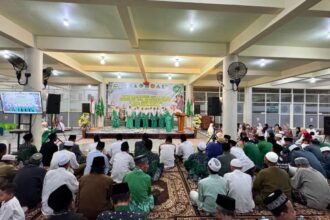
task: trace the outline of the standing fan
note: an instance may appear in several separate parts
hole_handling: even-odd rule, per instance
[[[247,72],[247,68],[244,63],[240,62],[232,62],[229,66],[228,71],[227,71],[230,78],[231,79],[230,82],[232,85],[232,89],[235,91],[237,91],[241,80],[246,74]],[[235,90],[235,86],[236,84],[236,88]]]
[[[48,80],[52,74],[53,70],[53,69],[52,67],[48,67],[44,69],[43,70],[43,84],[45,89],[47,85],[48,84]]]

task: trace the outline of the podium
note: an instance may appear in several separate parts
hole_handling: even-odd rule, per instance
[[[185,115],[186,117],[185,113],[179,112],[175,113],[175,116],[177,116],[178,122],[178,131],[179,133],[183,133],[184,131],[184,127]]]

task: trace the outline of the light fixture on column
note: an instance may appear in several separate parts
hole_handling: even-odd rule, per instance
[[[195,28],[194,24],[192,23],[191,22],[189,28],[190,32],[193,32]]]
[[[105,65],[106,61],[105,62],[105,57],[103,56],[101,56],[100,64]]]
[[[168,76],[168,80],[172,80],[172,75],[170,73]]]
[[[121,73],[118,73],[117,78],[120,79],[122,78]]]
[[[175,67],[179,67],[180,66],[179,59],[180,58],[175,58],[175,64],[174,62]]]
[[[69,24],[69,20],[66,18],[64,18],[63,20],[63,24],[66,28],[67,27],[71,24]]]
[[[19,85],[27,85],[28,83],[28,79],[31,75],[31,73],[29,73],[25,72],[24,76],[25,74],[26,79],[24,83],[21,83],[21,79],[22,71],[26,71],[28,66],[27,67],[27,63],[20,57],[14,54],[9,54],[8,52],[8,56],[7,61],[11,63],[13,67],[16,72],[16,75]]]

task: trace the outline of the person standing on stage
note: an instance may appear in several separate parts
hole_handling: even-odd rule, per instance
[[[112,114],[112,122],[113,128],[119,128],[120,126],[120,122],[119,111],[119,107],[117,106],[113,109]]]
[[[141,110],[141,116],[143,124],[143,128],[146,129],[148,128],[148,111],[146,107],[143,111],[143,107]]]
[[[126,128],[133,128],[133,113],[130,105],[128,108],[129,109],[127,109],[125,114],[126,118]]]
[[[166,132],[171,132],[172,130],[172,119],[170,111],[167,109],[166,110],[164,115],[165,119],[165,126]]]
[[[159,111],[158,115],[159,117],[159,128],[164,128],[165,126],[165,107],[162,107]]]
[[[151,112],[151,126],[152,128],[156,128],[157,126],[157,122],[158,114],[156,109],[155,106]]]
[[[134,118],[135,122],[135,128],[140,128],[141,116],[141,112],[138,106],[135,111],[135,120]]]

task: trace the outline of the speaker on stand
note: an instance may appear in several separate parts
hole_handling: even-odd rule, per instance
[[[51,129],[53,129],[53,126],[55,122],[55,118],[56,114],[60,114],[60,110],[61,96],[60,94],[48,94],[48,96],[46,108],[46,114],[50,114],[51,116]]]
[[[220,102],[219,97],[208,97],[208,101],[207,108],[208,106],[207,111],[208,109],[207,113],[209,116],[213,116],[214,118],[214,126],[215,124],[215,117],[217,116],[221,116],[222,114],[222,107]]]
[[[324,137],[325,135],[323,142],[325,142],[326,138],[329,138],[330,134],[330,116],[324,116]]]

